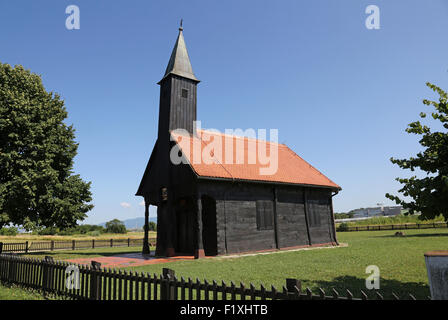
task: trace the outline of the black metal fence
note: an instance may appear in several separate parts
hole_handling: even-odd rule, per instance
[[[0,242],[0,253],[24,253],[40,251],[69,250],[111,247],[124,247],[139,246],[143,245],[143,239],[134,239],[129,238],[125,239],[114,239],[94,240],[96,239],[88,240],[77,240],[55,241],[34,241],[16,242],[12,243],[8,242]],[[155,246],[156,239],[149,239],[150,245]]]
[[[129,272],[121,270],[101,268],[99,263],[92,262],[92,266],[76,265],[61,261],[54,261],[50,256],[42,260],[22,257],[8,254],[0,254],[0,278],[2,282],[18,284],[24,287],[32,288],[63,297],[75,299],[106,300],[300,300],[304,299],[319,300],[329,299],[334,300],[384,300],[383,296],[378,290],[369,295],[362,290],[357,298],[347,289],[342,295],[334,289],[327,294],[322,288],[314,292],[308,288],[302,291],[301,282],[295,279],[286,279],[285,285],[279,290],[273,285],[267,288],[262,285],[257,288],[251,283],[248,287],[241,282],[238,286],[233,282],[227,284],[223,281],[218,282],[214,280],[210,282],[182,278],[178,279],[173,270],[163,269],[163,275]],[[408,299],[415,300],[414,296],[410,294],[405,297],[400,297],[392,293],[393,299]]]
[[[348,231],[370,231],[393,230],[398,230],[417,229],[421,229],[444,228],[448,228],[448,222],[435,222],[433,223],[413,223],[401,224],[379,225],[370,225],[348,226],[343,226],[342,228],[340,224],[337,228],[337,231],[341,232]]]

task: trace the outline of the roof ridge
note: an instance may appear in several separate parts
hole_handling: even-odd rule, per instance
[[[266,142],[270,144],[279,145],[277,146],[287,147],[287,145],[282,143],[275,142],[267,140],[259,139],[251,137],[240,136],[227,134],[225,133],[212,131],[204,129],[200,129],[196,131],[206,132],[210,132],[210,133],[224,136],[231,137],[239,139],[245,139],[249,140],[262,141]]]

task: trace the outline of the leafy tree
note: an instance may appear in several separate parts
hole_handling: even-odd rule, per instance
[[[157,229],[157,224],[153,221],[149,221],[149,231],[156,231]]]
[[[20,66],[11,67],[10,65],[0,63],[0,227],[8,224],[21,225],[28,230],[40,229],[44,227],[55,227],[63,229],[75,226],[78,220],[84,220],[87,212],[94,206],[87,203],[91,201],[90,183],[83,182],[79,175],[74,175],[72,171],[74,158],[77,152],[78,145],[74,140],[74,126],[68,126],[63,122],[67,117],[67,112],[59,95],[46,91],[39,75],[34,74]]]
[[[125,226],[122,221],[121,221],[117,219],[114,219],[106,223],[106,232],[109,233],[126,233],[127,231]]]
[[[412,157],[409,159],[397,159],[391,158],[391,162],[398,165],[401,169],[408,169],[413,171],[417,168],[427,173],[426,177],[420,179],[415,176],[408,178],[396,178],[404,186],[398,191],[413,199],[409,202],[387,193],[386,197],[402,205],[404,209],[408,209],[408,214],[413,214],[417,212],[421,212],[423,218],[428,219],[434,218],[442,214],[447,222],[448,220],[448,130],[436,131],[432,132],[429,127],[420,123],[420,121],[416,121],[408,124],[407,132],[423,136],[419,142],[424,147],[424,151],[417,153],[416,157]],[[447,93],[440,88],[427,82],[427,86],[440,96],[438,102],[423,99],[423,103],[428,106],[432,106],[436,109],[431,114],[433,119],[439,121],[444,129],[448,129],[448,116]],[[422,112],[419,117],[426,118],[426,113]]]

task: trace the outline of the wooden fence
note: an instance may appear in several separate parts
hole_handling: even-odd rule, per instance
[[[22,257],[8,254],[0,254],[0,280],[7,283],[11,283],[72,299],[109,300],[299,300],[303,299],[320,300],[330,299],[335,300],[384,300],[383,295],[377,290],[369,297],[366,292],[360,291],[360,297],[355,297],[348,289],[342,295],[333,289],[328,295],[322,288],[314,292],[308,288],[302,291],[301,282],[295,279],[287,279],[282,289],[278,291],[273,285],[267,288],[262,285],[257,289],[252,283],[248,286],[241,283],[237,287],[234,282],[227,284],[223,281],[219,283],[214,280],[210,282],[176,277],[174,271],[165,268],[162,275],[131,272],[107,268],[102,269],[99,263],[92,261],[92,266],[76,265],[61,261],[54,261],[50,256],[42,260]],[[415,300],[414,296],[410,294],[400,298]],[[398,296],[392,293],[393,299],[400,300]]]
[[[417,229],[421,229],[444,228],[448,228],[448,222],[435,222],[433,223],[412,223],[402,224],[380,225],[370,225],[348,226],[341,228],[339,224],[337,230],[338,232],[353,231],[369,231],[392,230],[398,230]]]
[[[6,242],[0,242],[0,253],[8,253],[12,252],[17,253],[24,253],[40,251],[69,250],[111,247],[139,246],[143,245],[143,239],[133,239],[129,238],[127,239],[114,239],[94,240],[96,239],[88,240],[77,240],[55,241],[29,241],[12,243]],[[155,246],[156,239],[149,239],[150,245]]]

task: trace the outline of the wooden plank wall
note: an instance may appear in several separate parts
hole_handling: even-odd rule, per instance
[[[196,119],[196,103],[197,83],[191,80],[175,76],[171,76],[171,94],[170,109],[169,130],[174,130],[180,128],[185,129],[192,134],[193,131],[193,123]],[[188,97],[186,98],[181,96],[182,89],[188,89]]]
[[[304,197],[304,189],[300,188],[278,188],[277,212],[278,234],[279,245],[281,248],[294,246],[307,245],[309,244],[307,227],[305,216]]]
[[[275,237],[275,228],[271,230],[257,230],[256,219],[256,200],[268,200],[275,201],[274,194],[274,186],[269,184],[243,183],[233,183],[221,181],[200,181],[198,185],[198,192],[215,198],[217,203],[217,226],[218,254],[274,249],[276,248]],[[282,248],[306,245],[310,244],[308,233],[310,234],[311,244],[334,242],[331,220],[331,192],[326,189],[316,189],[288,186],[277,186],[277,200],[276,205],[278,246]],[[306,208],[309,214],[319,214],[320,226],[307,226],[305,215],[305,191],[307,193],[309,200]]]
[[[320,219],[320,226],[310,226],[310,230],[311,244],[317,244],[322,243],[335,242],[335,237],[332,223],[331,222],[332,217],[331,208],[331,193],[329,190],[321,189],[313,189],[309,188],[306,192],[307,192],[307,203],[308,211],[312,214],[318,214]]]

